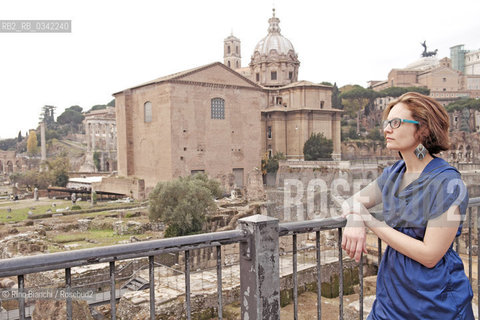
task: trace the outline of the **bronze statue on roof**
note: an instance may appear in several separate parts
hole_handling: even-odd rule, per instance
[[[421,44],[424,48],[424,50],[422,54],[422,57],[436,56],[436,55],[438,51],[438,49],[436,49],[433,51],[427,51],[427,49],[426,40],[422,43]]]

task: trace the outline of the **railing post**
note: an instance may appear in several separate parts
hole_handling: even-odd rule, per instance
[[[279,262],[279,232],[278,219],[261,215],[255,215],[239,220],[239,227],[248,232],[250,235],[249,241],[240,243],[240,278],[241,300],[241,309],[242,319],[267,319],[276,320],[280,319],[280,285]]]

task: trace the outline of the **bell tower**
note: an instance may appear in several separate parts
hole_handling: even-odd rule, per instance
[[[230,68],[235,69],[241,68],[241,44],[240,39],[236,38],[232,33],[229,37],[225,38],[224,43],[224,64]]]

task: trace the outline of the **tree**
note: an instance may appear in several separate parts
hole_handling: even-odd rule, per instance
[[[264,156],[262,160],[262,174],[265,175],[268,173],[276,173],[278,170],[279,166],[279,162],[280,160],[284,160],[286,159],[285,155],[281,152],[277,152],[270,158],[268,157],[268,153],[264,155]]]
[[[95,105],[93,106],[92,106],[90,110],[89,111],[89,112],[92,111],[106,109],[107,107],[107,105]]]
[[[61,115],[57,117],[57,123],[62,125],[66,125],[70,126],[73,130],[75,132],[77,131],[79,126],[83,124],[82,123],[85,117],[84,116],[75,106],[65,110]],[[71,109],[74,108],[76,109]]]
[[[94,165],[97,171],[100,171],[101,169],[101,156],[100,152],[95,151],[93,155],[93,157]]]
[[[65,187],[67,184],[69,179],[69,175],[68,173],[70,169],[70,165],[69,160],[66,154],[63,154],[53,160],[47,161],[47,165],[49,169],[48,172],[52,175],[50,180],[53,185],[61,187]]]
[[[55,106],[45,105],[42,108],[42,112],[40,116],[40,121],[45,123],[47,126],[55,122],[54,115],[55,110],[56,108]]]
[[[458,111],[462,111],[465,109],[470,109],[480,111],[480,99],[468,98],[463,98],[459,100],[449,104],[445,107],[448,112]]]
[[[333,141],[327,138],[321,133],[313,133],[307,141],[305,142],[303,150],[304,156],[305,161],[312,161],[324,159],[331,159],[331,155],[333,151]]]
[[[352,89],[341,93],[339,97],[341,98],[342,103],[347,111],[351,114],[357,114],[357,134],[361,133],[360,132],[360,115],[364,108],[369,104],[373,104],[373,102],[379,95],[378,93],[370,89],[366,89],[358,85],[354,85]]]
[[[52,182],[52,176],[48,171],[39,172],[35,170],[30,170],[23,173],[20,173],[15,176],[14,179],[20,186],[24,186],[31,189],[35,187],[42,189],[46,189]]]
[[[428,96],[430,93],[430,89],[422,87],[390,87],[385,89],[384,89],[379,92],[379,95],[385,97],[387,96],[396,98],[408,92],[417,92],[421,94],[426,95]]]
[[[12,138],[10,139],[6,139],[0,140],[0,150],[5,150],[3,151],[11,150],[15,150],[15,148],[17,144],[17,140],[16,138]]]
[[[38,152],[38,142],[36,132],[33,130],[31,130],[29,136],[28,134],[27,147],[27,152],[29,156],[35,156]]]
[[[81,113],[83,110],[83,108],[77,105],[73,105],[75,106],[72,106],[66,109],[66,110],[70,110],[75,111]],[[58,122],[58,119],[57,120]]]
[[[112,99],[107,105],[107,106],[114,107],[115,107],[115,99]]]
[[[460,129],[461,131],[469,133],[471,131],[470,129],[469,122],[470,116],[470,112],[468,108],[466,108],[462,110],[461,119]]]
[[[380,130],[374,128],[369,131],[367,135],[367,139],[373,140],[376,141],[383,141],[384,139],[384,137]]]
[[[21,132],[20,130],[17,137],[17,142],[21,142],[23,139]]]
[[[334,83],[332,91],[332,96],[331,100],[332,104],[332,108],[337,109],[343,109],[343,105],[342,104],[340,96],[339,98],[340,92],[340,91],[337,86],[336,83]]]
[[[61,136],[58,131],[59,130],[55,130],[46,128],[45,131],[45,140],[47,143],[52,140],[55,139],[60,139],[61,137]]]
[[[158,183],[152,192],[149,197],[150,202],[149,209],[149,217],[151,221],[161,220],[169,225],[164,236],[180,236],[195,233],[201,230],[204,222],[205,216],[208,212],[217,209],[213,198],[222,196],[222,191],[218,182],[214,180],[209,179],[206,174],[195,174],[197,175],[177,179],[172,181]]]
[[[341,141],[345,141],[351,139],[355,140],[360,138],[356,131],[356,128],[350,126],[349,125],[348,130],[342,130],[341,135]]]

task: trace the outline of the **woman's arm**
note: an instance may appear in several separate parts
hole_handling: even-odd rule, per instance
[[[365,208],[369,209],[382,202],[382,194],[377,182],[377,180],[374,180],[364,188],[342,203],[342,207],[343,215],[345,216],[351,213],[359,212],[360,208],[357,204],[362,204]]]
[[[347,251],[347,253],[352,258],[359,262],[362,252],[367,254],[366,247],[366,232],[363,220],[360,216],[362,207],[365,208],[370,208],[378,204],[382,201],[382,195],[380,189],[376,180],[375,180],[351,197],[342,203],[342,208],[343,216],[347,218],[347,224],[343,231],[342,242],[342,248]]]
[[[444,213],[438,217],[428,222],[423,241],[415,239],[388,226],[385,222],[381,222],[372,217],[364,205],[360,214],[366,226],[370,228],[375,234],[395,250],[416,261],[428,268],[433,268],[445,254],[455,238],[460,222],[459,206],[452,206]],[[349,246],[347,252],[351,251]]]

